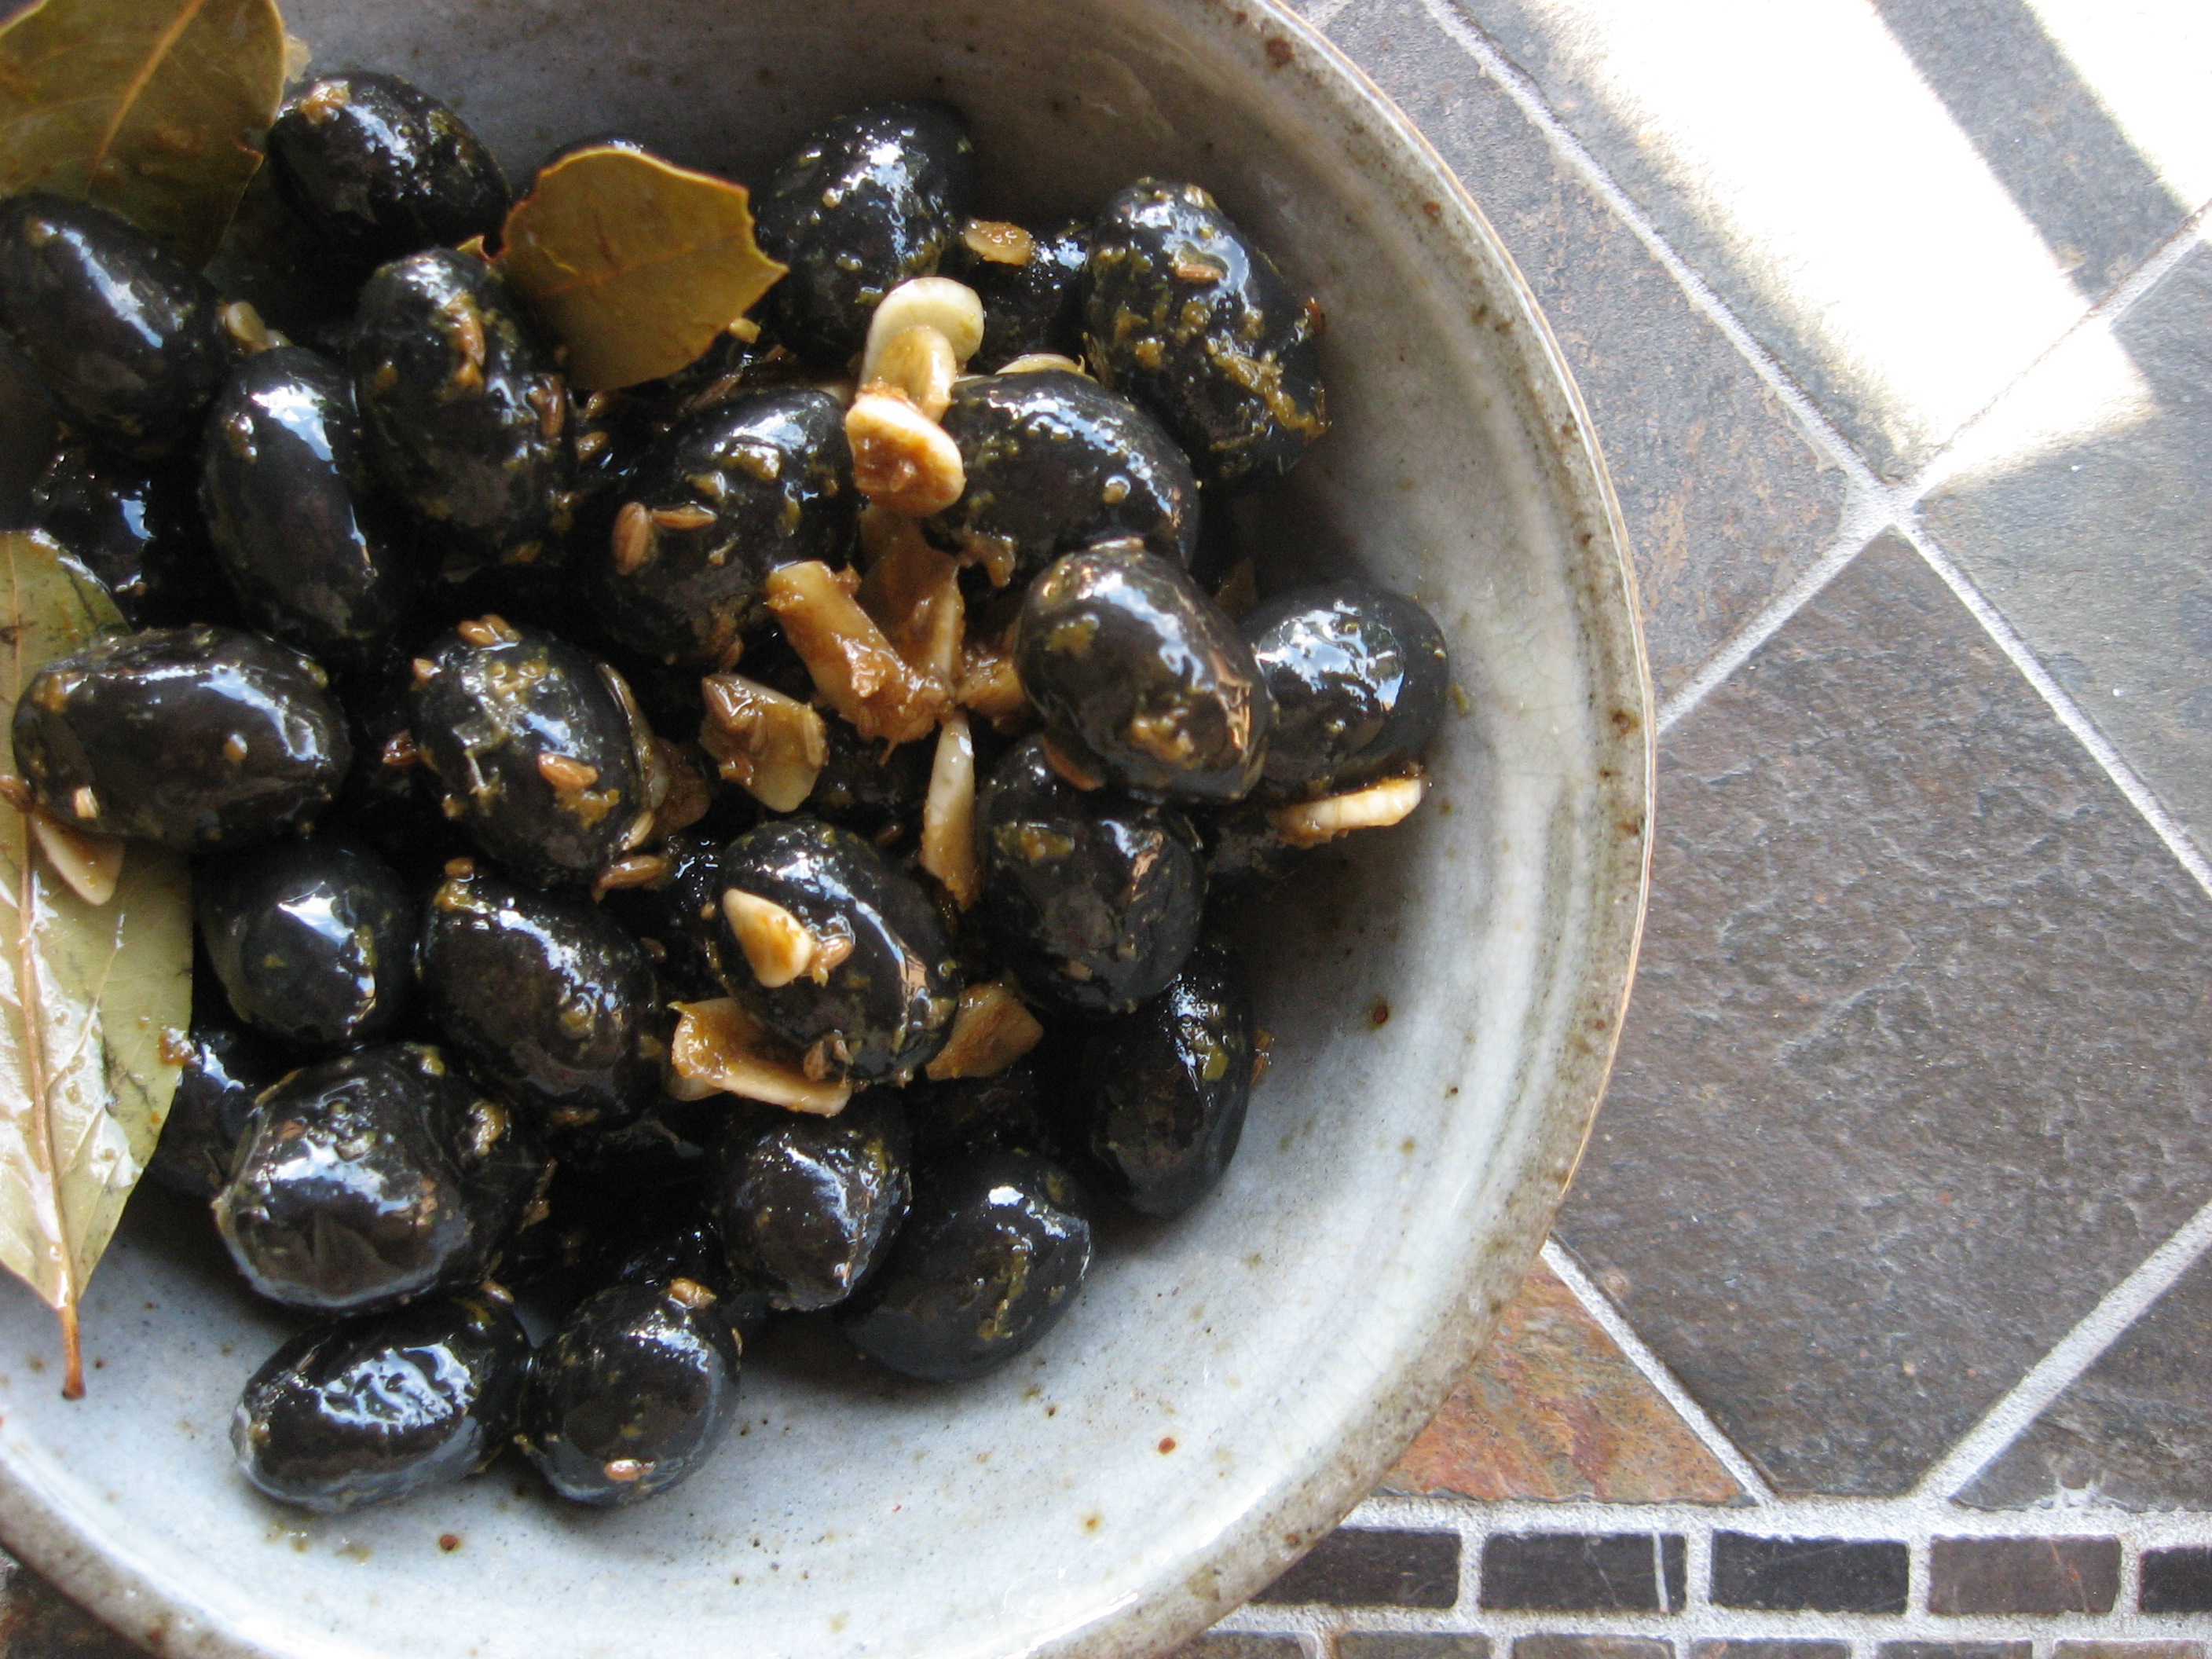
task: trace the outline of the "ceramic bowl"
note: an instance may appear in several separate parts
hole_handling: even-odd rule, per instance
[[[261,1501],[234,1473],[224,1431],[241,1382],[289,1328],[239,1290],[197,1215],[143,1195],[89,1288],[89,1397],[59,1400],[51,1317],[13,1282],[0,1289],[0,1536],[98,1613],[171,1655],[842,1659],[1147,1655],[1202,1629],[1279,1573],[1358,1500],[1431,1413],[1516,1285],[1564,1189],[1603,1085],[1632,969],[1645,878],[1650,714],[1622,532],[1584,412],[1530,295],[1479,211],[1401,115],[1312,29],[1265,0],[287,0],[317,66],[392,69],[455,104],[520,178],[565,140],[619,131],[684,161],[756,180],[818,119],[880,99],[932,93],[972,117],[994,213],[1085,210],[1142,173],[1198,179],[1323,303],[1334,432],[1278,495],[1237,508],[1271,584],[1349,570],[1416,593],[1445,624],[1463,697],[1436,745],[1431,801],[1407,827],[1345,842],[1246,921],[1273,1059],[1225,1184],[1176,1224],[1111,1230],[1091,1281],[1046,1341],[1000,1373],[962,1387],[907,1385],[804,1327],[764,1340],[748,1361],[743,1433],[689,1485],[619,1514],[560,1508],[515,1468],[386,1510],[312,1521]]]

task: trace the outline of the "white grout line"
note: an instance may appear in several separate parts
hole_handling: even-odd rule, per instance
[[[1559,1279],[1650,1384],[1661,1395],[1693,1435],[1757,1503],[1772,1503],[1775,1496],[1764,1478],[1650,1349],[1638,1333],[1556,1239],[1547,1238],[1540,1251],[1542,1263]]]
[[[1964,1486],[2130,1328],[2136,1319],[2212,1249],[2212,1202],[2209,1202],[2115,1287],[1969,1431],[1923,1477],[1917,1491],[1948,1498]]]

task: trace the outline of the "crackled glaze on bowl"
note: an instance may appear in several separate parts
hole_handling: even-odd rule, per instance
[[[995,213],[1085,209],[1140,173],[1198,179],[1324,303],[1334,433],[1276,498],[1238,509],[1254,550],[1281,573],[1353,569],[1420,596],[1444,623],[1467,702],[1437,744],[1431,803],[1406,830],[1351,842],[1246,922],[1275,1060],[1224,1187],[1177,1224],[1110,1228],[1097,1271],[1052,1337],[1005,1372],[962,1387],[912,1386],[867,1368],[823,1333],[784,1332],[749,1355],[743,1434],[690,1484],[633,1511],[561,1510],[512,1469],[386,1510],[313,1521],[264,1504],[234,1475],[223,1431],[240,1383],[287,1328],[236,1288],[196,1212],[143,1197],[89,1289],[89,1398],[58,1399],[50,1316],[13,1284],[0,1289],[0,1537],[106,1618],[172,1654],[527,1659],[550,1655],[938,1659],[1157,1653],[1218,1618],[1281,1570],[1354,1503],[1431,1412],[1517,1283],[1564,1188],[1603,1085],[1632,968],[1645,878],[1651,717],[1620,525],[1577,398],[1525,288],[1479,213],[1401,116],[1318,35],[1273,4],[1203,0],[855,0],[799,8],[762,0],[292,1],[288,15],[319,66],[393,69],[453,101],[521,177],[551,148],[586,133],[631,133],[680,161],[757,179],[812,121],[879,98],[939,93],[971,113]]]

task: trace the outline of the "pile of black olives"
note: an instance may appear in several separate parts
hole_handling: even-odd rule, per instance
[[[831,1319],[871,1363],[935,1382],[979,1377],[1038,1341],[1077,1298],[1102,1204],[1167,1218],[1203,1200],[1232,1158],[1267,1041],[1207,902],[1263,889],[1331,836],[1404,817],[1449,688],[1442,633],[1415,601],[1354,581],[1267,595],[1267,566],[1224,555],[1228,496],[1279,480],[1325,432],[1317,309],[1195,185],[1139,181],[1085,222],[1028,226],[977,218],[975,147],[957,112],[930,101],[866,109],[822,128],[757,194],[760,241],[790,272],[692,368],[658,383],[586,394],[491,262],[510,192],[486,150],[449,110],[389,76],[318,80],[270,132],[270,200],[321,267],[251,283],[264,317],[107,212],[48,194],[0,202],[0,336],[63,422],[32,520],[110,589],[131,629],[36,671],[14,716],[15,765],[43,809],[82,832],[151,841],[195,856],[199,955],[191,1045],[154,1172],[203,1200],[248,1285],[313,1320],[246,1382],[232,1432],[245,1474],[270,1497],[320,1510],[398,1498],[521,1447],[563,1498],[609,1505],[659,1492],[700,1466],[732,1422],[744,1346],[779,1319]]]

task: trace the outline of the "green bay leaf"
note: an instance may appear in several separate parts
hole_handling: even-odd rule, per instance
[[[282,96],[287,41],[275,0],[40,0],[0,28],[0,195],[36,189],[90,201],[137,223],[197,268],[211,254],[261,156],[261,145]]]
[[[128,846],[114,893],[97,906],[82,899],[52,866],[21,810],[0,802],[0,1261],[62,1315],[70,1387],[82,1388],[75,1335],[76,1305],[155,1143],[178,1082],[191,1011],[191,924],[188,869],[181,856],[144,844]],[[104,590],[38,532],[0,532],[0,732],[8,729],[21,689],[40,664],[74,650],[122,621]]]
[[[744,187],[626,149],[593,145],[564,156],[540,173],[531,193],[512,209],[504,233],[501,273],[568,353],[566,372],[571,383],[586,389],[617,388],[669,374],[695,361],[722,331],[756,303],[787,269],[759,252],[747,192]]]

